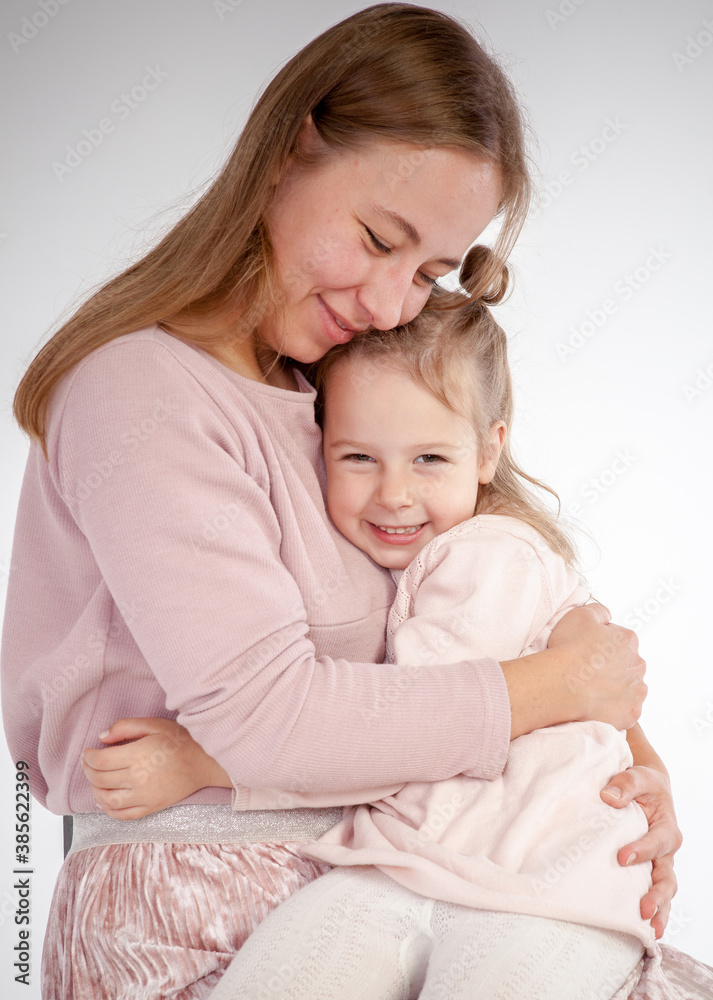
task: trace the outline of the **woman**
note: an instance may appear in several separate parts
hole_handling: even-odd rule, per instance
[[[481,269],[478,254],[467,256],[460,277],[470,291],[497,301],[506,287],[505,259],[525,215],[528,189],[519,113],[506,79],[463,29],[444,15],[409,5],[383,4],[350,17],[309,44],[266,88],[225,168],[201,201],[150,254],[91,298],[35,358],[17,394],[16,416],[34,438],[21,500],[9,589],[4,644],[4,712],[12,753],[30,763],[33,792],[54,811],[76,813],[79,845],[58,879],[44,961],[45,997],[84,995],[101,978],[103,996],[205,997],[246,935],[273,905],[324,869],[300,857],[299,842],[330,828],[343,804],[360,802],[359,789],[466,773],[493,777],[502,768],[510,736],[571,719],[594,718],[629,727],[638,716],[645,690],[634,638],[589,610],[571,614],[536,663],[467,663],[418,673],[381,666],[385,620],[394,592],[389,577],[337,535],[325,515],[313,392],[288,359],[311,363],[338,341],[413,318],[426,304],[433,281],[456,267],[496,212],[503,218],[494,264]],[[118,836],[107,817],[92,815],[95,800],[80,768],[81,750],[116,717],[176,716],[233,778],[239,812],[215,789]],[[654,885],[641,907],[661,932],[675,886],[669,858],[679,841],[664,769],[642,737],[631,770],[613,780],[624,802],[643,795],[652,829],[634,848],[640,859],[657,857]],[[250,788],[283,789],[294,807],[302,790],[332,794],[334,809],[251,811]]]

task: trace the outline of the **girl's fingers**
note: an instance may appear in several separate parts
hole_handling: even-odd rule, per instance
[[[124,747],[111,747],[104,749],[100,749],[88,748],[83,751],[83,761],[95,771],[107,771],[125,769],[128,765],[127,761],[130,756],[122,752]]]
[[[147,815],[148,810],[144,806],[127,803],[119,797],[103,796],[96,799],[97,803],[105,814],[111,818],[120,819],[136,819]]]
[[[109,772],[97,771],[93,771],[85,766],[83,769],[86,777],[93,789],[113,790],[120,789],[125,789],[130,787],[127,782],[126,771],[113,771]]]
[[[129,740],[139,739],[145,736],[154,734],[162,729],[161,723],[171,721],[152,718],[129,718],[118,720],[107,730],[99,734],[99,739],[108,744]]]
[[[134,807],[117,809],[113,809],[109,807],[102,807],[105,814],[111,818],[123,820],[129,820],[142,818],[148,814],[149,810],[143,807]]]

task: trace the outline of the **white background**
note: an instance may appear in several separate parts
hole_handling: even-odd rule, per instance
[[[676,862],[680,885],[667,940],[713,964],[709,903],[713,882],[710,835],[713,758],[713,682],[707,621],[712,612],[710,510],[713,419],[713,341],[710,318],[712,174],[713,4],[691,0],[482,0],[432,5],[465,19],[501,57],[520,91],[536,135],[542,206],[528,225],[514,256],[518,288],[497,316],[510,332],[519,408],[514,435],[523,466],[552,484],[599,545],[583,544],[585,569],[595,592],[622,623],[636,624],[649,666],[644,728],[670,768],[685,842]],[[257,92],[291,54],[330,24],[367,5],[336,0],[122,0],[45,0],[46,18],[37,0],[6,0],[0,10],[4,159],[0,232],[2,324],[0,440],[3,488],[0,497],[0,595],[4,595],[15,511],[28,444],[10,417],[10,398],[20,375],[44,335],[90,288],[125,266],[182,208],[223,159]],[[50,893],[61,858],[61,820],[35,805],[33,816],[33,984],[29,990],[12,982],[14,769],[3,750],[0,783],[0,975],[5,997],[39,997],[38,961]],[[56,167],[106,117],[115,127],[70,171]],[[140,84],[150,66],[162,81],[131,109],[120,97]]]

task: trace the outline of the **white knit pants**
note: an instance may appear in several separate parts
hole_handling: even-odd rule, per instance
[[[210,996],[212,1000],[420,1000],[609,1000],[631,975],[634,986],[644,946],[630,935],[544,918],[478,910],[425,898],[407,890],[374,868],[337,868],[311,882],[282,903],[254,930]]]

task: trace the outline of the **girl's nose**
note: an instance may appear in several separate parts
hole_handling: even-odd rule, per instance
[[[389,510],[396,510],[402,507],[411,507],[414,501],[413,493],[406,477],[397,475],[384,475],[380,481],[377,496],[378,503]]]

